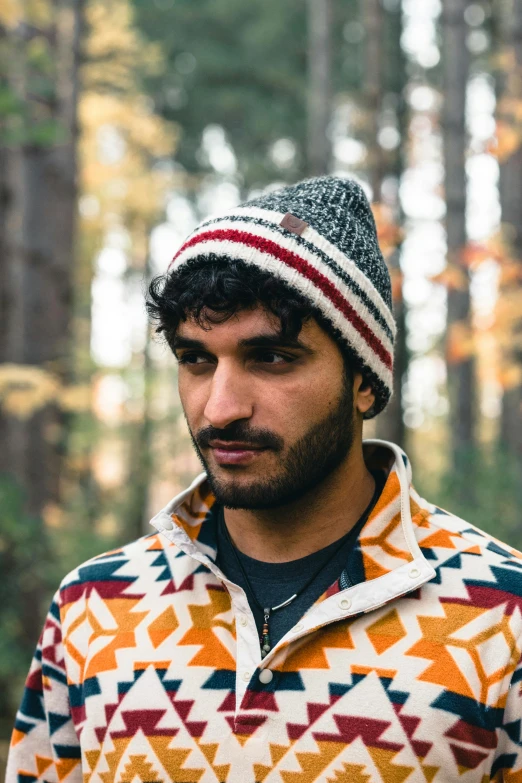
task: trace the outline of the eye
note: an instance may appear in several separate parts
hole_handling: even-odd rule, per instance
[[[258,354],[257,359],[259,361],[266,364],[277,365],[283,365],[291,363],[296,358],[274,351],[263,351]]]
[[[191,353],[185,353],[177,357],[178,363],[181,365],[187,365],[194,366],[202,364],[208,362],[208,357],[203,354]]]

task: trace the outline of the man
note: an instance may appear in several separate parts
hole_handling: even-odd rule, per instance
[[[34,659],[14,734],[7,779],[14,781],[154,782],[296,783],[346,781],[521,781],[521,556],[467,523],[421,499],[412,487],[410,462],[398,445],[362,438],[362,423],[384,409],[392,392],[393,323],[389,277],[377,243],[373,217],[362,189],[350,179],[318,178],[265,195],[197,228],[177,253],[167,275],[152,284],[148,307],[179,362],[179,391],[188,426],[205,472],[151,521],[157,532],[82,565],[65,578],[54,600]]]

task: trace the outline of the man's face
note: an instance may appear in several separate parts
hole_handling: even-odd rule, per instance
[[[336,344],[314,319],[304,323],[298,338],[291,340],[280,337],[278,319],[259,308],[241,311],[223,323],[204,329],[192,320],[180,324],[173,347],[179,362],[179,388],[182,405],[197,453],[202,462],[217,500],[229,508],[257,509],[278,507],[301,497],[320,483],[345,460],[353,444],[355,427],[352,380],[347,378],[342,356]]]

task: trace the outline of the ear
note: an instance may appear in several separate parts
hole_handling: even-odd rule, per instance
[[[363,374],[357,372],[354,376],[354,404],[356,409],[362,414],[366,413],[371,408],[375,401],[375,396],[370,383],[361,375]]]

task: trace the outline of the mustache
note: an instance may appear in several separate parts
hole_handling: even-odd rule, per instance
[[[211,441],[218,440],[225,442],[240,442],[248,446],[259,448],[269,448],[275,451],[282,451],[284,443],[283,438],[266,429],[256,428],[250,428],[239,422],[235,422],[225,429],[220,429],[209,426],[202,429],[195,436],[195,441],[200,448],[208,448]]]

